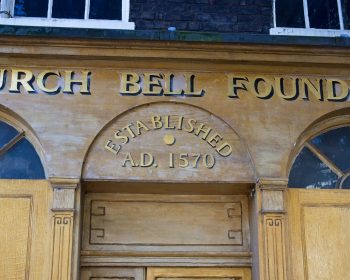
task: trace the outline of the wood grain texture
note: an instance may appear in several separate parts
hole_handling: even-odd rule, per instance
[[[350,74],[349,67],[345,67],[349,57],[349,50],[342,48],[323,48],[287,46],[268,46],[254,45],[183,43],[120,41],[117,45],[114,41],[49,39],[45,46],[38,41],[3,37],[0,49],[0,68],[19,68],[31,70],[36,74],[46,69],[54,71],[70,70],[79,72],[91,69],[91,95],[67,94],[48,95],[43,93],[35,94],[10,94],[6,85],[0,97],[2,108],[14,112],[27,122],[41,143],[45,158],[48,176],[80,178],[86,153],[96,137],[111,120],[138,106],[156,102],[180,102],[199,107],[220,118],[231,127],[245,144],[254,164],[256,177],[287,178],[289,157],[299,136],[312,124],[330,113],[344,115],[341,109],[347,110],[347,102],[322,102],[311,96],[310,101],[300,99],[287,101],[275,96],[265,100],[257,98],[252,92],[244,92],[237,98],[228,98],[228,77],[234,74],[256,76],[282,76],[319,78],[339,78],[347,80]],[[120,95],[120,74],[126,72],[136,72],[140,74],[153,71],[161,72],[172,72],[176,75],[191,73],[196,74],[196,88],[205,89],[205,96],[196,98],[167,96],[138,96],[130,97]],[[194,182],[200,178],[187,176],[186,180]],[[117,173],[118,178],[124,181],[123,173]],[[285,91],[290,92],[291,87],[287,86]],[[178,181],[182,180],[180,175]]]
[[[32,197],[10,196],[0,196],[0,201],[2,217],[2,224],[0,228],[0,252],[1,256],[0,279],[28,279],[30,271],[30,253],[32,245],[31,235],[32,233]]]
[[[158,280],[182,279],[189,279],[193,280],[196,279],[200,279],[204,280],[206,279],[210,280],[214,279],[231,280],[251,280],[251,273],[249,268],[148,268],[147,273],[147,280]]]
[[[138,107],[128,111],[108,124],[94,141],[86,158],[82,177],[86,180],[134,180],[152,181],[156,180],[171,181],[183,180],[188,181],[199,181],[204,182],[217,181],[220,175],[220,181],[253,182],[255,177],[249,153],[241,139],[229,125],[206,111],[193,106],[173,103],[161,102],[161,103]],[[207,138],[208,139],[217,132],[222,139],[216,146],[227,142],[233,149],[232,154],[226,157],[220,155],[207,141],[203,140],[206,132],[200,132],[198,137],[195,133],[202,124],[204,131],[212,130]],[[154,164],[149,167],[140,167],[140,153],[150,153],[154,158]],[[120,151],[117,155],[105,149],[105,145],[110,140],[116,145],[120,145]],[[204,160],[205,155],[212,155],[216,164],[211,168],[206,167]],[[152,116],[158,116],[162,123],[162,128],[153,130]],[[189,162],[187,167],[181,167],[180,153],[189,155]],[[129,143],[123,144],[124,139],[118,140],[113,136],[118,130],[120,135],[129,136]],[[172,145],[166,145],[163,138],[168,135],[172,135],[176,142]],[[130,161],[123,165],[128,152],[132,156],[136,166],[132,168]],[[122,128],[131,124],[135,134],[134,138]],[[142,129],[137,135],[136,122],[141,120],[147,129]],[[194,120],[196,123],[191,133],[185,130],[190,130],[189,120]],[[174,154],[174,163],[171,168],[169,162],[170,153]],[[200,159],[196,162],[195,154],[201,155]],[[168,118],[172,129],[166,127]],[[181,128],[178,123],[180,118],[183,118]]]
[[[53,219],[53,238],[52,269],[51,280],[68,280],[72,279],[71,270],[72,266],[73,226],[73,212],[62,212],[60,213],[55,213]]]
[[[51,250],[51,216],[49,210],[52,199],[52,191],[48,183],[43,181],[15,180],[2,180],[0,183],[0,211],[2,214],[2,224],[0,228],[0,252],[2,257],[0,259],[0,279],[50,279],[51,258],[50,248]]]
[[[144,280],[145,278],[145,269],[143,268],[128,268],[118,267],[112,268],[86,267],[82,267],[81,272],[81,280],[107,280],[111,279],[122,280]]]
[[[167,252],[193,254],[202,252],[223,253],[249,251],[249,230],[247,218],[247,199],[241,196],[231,196],[165,195],[133,195],[111,194],[88,194],[85,198],[85,211],[83,239],[83,250],[100,251],[114,251],[120,253],[124,251],[147,254],[158,252],[160,254]]]
[[[286,250],[286,211],[285,207],[286,203],[285,196],[285,192],[287,189],[287,181],[280,179],[270,179],[267,178],[259,180],[257,185],[253,203],[256,208],[258,213],[252,213],[252,218],[251,223],[255,224],[254,231],[253,233],[257,239],[253,241],[253,247],[254,253],[257,259],[253,271],[255,279],[268,280],[272,280],[287,279],[287,263],[286,258],[288,254]]]
[[[264,215],[264,236],[265,242],[264,246],[265,268],[265,279],[272,280],[282,280],[287,279],[286,268],[285,231],[285,223],[283,215],[268,215]]]
[[[329,190],[316,190],[309,192],[305,190],[288,190],[290,218],[289,227],[289,234],[290,240],[289,244],[291,268],[290,272],[293,278],[302,279],[348,279],[348,271],[347,267],[349,256],[349,236],[350,194],[341,191]]]

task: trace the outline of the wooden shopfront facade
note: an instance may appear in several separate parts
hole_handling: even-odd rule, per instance
[[[1,155],[0,208],[2,213],[0,279],[148,279],[243,279],[348,279],[347,265],[350,255],[350,191],[350,160],[350,109],[349,105],[350,69],[350,53],[348,48],[325,46],[258,43],[209,43],[173,41],[69,39],[26,37],[2,36],[0,48]]]

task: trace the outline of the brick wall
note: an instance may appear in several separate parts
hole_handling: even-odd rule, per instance
[[[170,27],[176,27],[177,30],[186,31],[219,32],[258,33],[268,33],[272,23],[272,0],[177,0],[130,0],[130,18],[136,25],[136,29],[143,30],[151,29],[156,30],[166,30]]]

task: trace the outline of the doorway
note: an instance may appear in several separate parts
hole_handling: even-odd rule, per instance
[[[252,256],[250,251],[249,210],[248,194],[242,194],[243,186],[235,188],[231,185],[177,184],[166,184],[146,183],[142,184],[114,183],[85,183],[83,230],[81,257],[81,279],[89,279],[100,280],[105,279],[156,280],[167,280],[171,278],[186,279],[229,280],[242,280],[251,279],[251,272]]]

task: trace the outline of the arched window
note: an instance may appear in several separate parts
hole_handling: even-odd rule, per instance
[[[350,189],[350,126],[345,126],[336,128],[320,134],[306,142],[300,152],[295,159],[289,175],[289,186],[293,188],[327,189]]]
[[[0,179],[45,179],[45,173],[40,159],[32,144],[26,139],[24,131],[20,132],[10,125],[4,122],[0,121]]]

